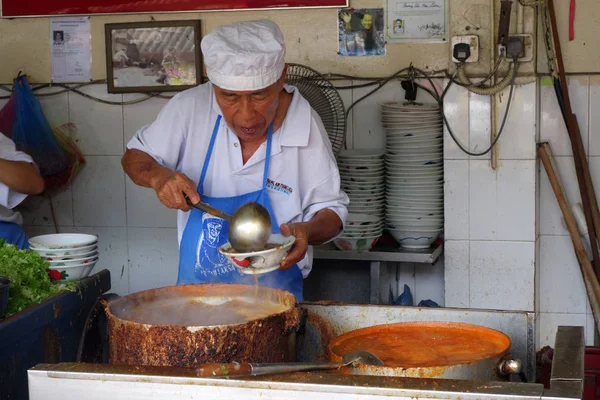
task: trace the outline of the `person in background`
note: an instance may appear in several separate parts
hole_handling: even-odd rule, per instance
[[[303,279],[309,274],[312,262],[310,246],[330,241],[341,233],[347,213],[348,197],[341,189],[339,172],[327,133],[318,115],[295,87],[284,84],[287,69],[283,35],[276,23],[266,20],[258,20],[220,26],[203,38],[201,46],[209,82],[178,94],[166,104],[153,123],[139,130],[129,143],[122,162],[125,171],[135,184],[154,189],[159,199],[165,206],[179,210],[177,223],[180,252],[178,284],[208,282],[254,284],[253,277],[241,273],[218,252],[218,247],[228,242],[226,221],[189,207],[184,198],[184,192],[193,203],[203,202],[231,214],[244,203],[257,201],[270,212],[274,232],[297,238],[294,245],[278,270],[259,276],[259,285],[288,290],[302,301]]]
[[[44,189],[44,181],[30,156],[25,153],[16,150],[15,144],[12,140],[0,133],[0,237],[10,244],[14,244],[21,249],[29,249],[28,239],[21,227],[22,223],[22,215],[12,210],[17,206],[29,195],[40,194]]]

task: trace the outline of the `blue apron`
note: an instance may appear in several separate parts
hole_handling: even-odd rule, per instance
[[[15,245],[20,249],[29,249],[29,245],[27,237],[23,231],[20,225],[13,223],[4,222],[0,222],[0,238],[4,239],[8,243]]]
[[[177,284],[196,283],[214,283],[255,284],[255,278],[251,275],[243,274],[234,266],[218,251],[218,247],[228,242],[228,222],[222,219],[192,208],[180,242],[180,257],[178,279]],[[262,188],[257,191],[231,197],[212,197],[201,194],[205,191],[203,186],[221,120],[220,114],[215,124],[197,189],[202,201],[227,213],[233,214],[237,208],[249,202],[257,202],[267,209],[273,222],[273,233],[279,233],[279,225],[274,216],[266,185],[270,159],[272,139],[272,123],[268,129],[266,155]],[[282,289],[293,293],[297,300],[301,301],[303,297],[303,278],[299,268],[297,264],[285,270],[276,270],[259,276],[258,282],[262,286]]]

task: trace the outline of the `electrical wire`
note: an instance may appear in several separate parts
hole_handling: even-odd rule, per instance
[[[378,86],[354,102],[349,106],[345,113],[346,125],[350,111],[358,104],[379,90],[391,80],[411,80],[414,85],[428,93],[439,105],[442,118],[452,139],[462,151],[471,156],[481,156],[487,154],[497,143],[503,132],[512,100],[517,68],[516,60],[514,60],[512,77],[510,81],[511,88],[506,109],[499,132],[490,146],[486,151],[478,153],[472,152],[465,148],[455,136],[443,111],[443,101],[452,84],[471,89],[479,87],[491,79],[498,70],[502,57],[496,63],[491,73],[483,80],[477,84],[465,85],[455,79],[458,69],[452,77],[447,69],[443,70],[426,72],[411,65],[385,78],[377,78],[373,81],[362,84],[346,86],[336,86],[336,89],[351,89]],[[58,84],[42,84],[31,88],[34,92],[44,88],[53,87],[58,87],[63,89],[47,93],[36,93],[38,97],[53,96],[69,92],[73,92],[92,100],[109,105],[129,105],[139,103],[155,97],[166,99],[172,98],[172,96],[166,96],[159,93],[149,93],[138,99],[127,101],[111,101],[102,99],[83,92],[79,89],[88,85],[107,83],[104,79],[74,85]],[[432,76],[443,71],[449,81],[441,95],[437,89],[437,85],[431,80],[439,77]],[[372,79],[340,74],[334,74],[328,73],[326,77],[336,76],[344,79],[361,80]],[[414,81],[422,78],[427,80],[431,88]],[[0,90],[12,93],[12,89],[0,84]],[[0,99],[8,99],[12,96],[0,96]]]
[[[442,108],[444,97],[453,81],[449,82],[440,101],[440,107],[443,121],[447,128],[450,136],[460,149],[465,153],[471,156],[482,156],[490,152],[498,142],[504,130],[513,97],[517,72],[517,59],[516,56],[513,60],[514,67],[512,73],[510,88],[507,104],[500,128],[498,133],[490,145],[484,152],[473,152],[468,150],[458,139],[453,132]]]
[[[42,97],[58,95],[69,92],[72,92],[92,100],[102,103],[112,105],[130,105],[139,103],[155,97],[166,99],[169,99],[173,96],[167,96],[157,93],[153,93],[145,94],[142,98],[126,101],[111,101],[102,99],[85,93],[79,89],[85,86],[96,84],[106,83],[106,81],[100,80],[92,81],[88,83],[79,84],[71,86],[64,84],[58,84],[54,83],[50,84],[43,84],[32,87],[32,92],[35,92],[41,89],[46,88],[58,87],[63,89],[47,93],[36,93],[36,97]],[[13,90],[8,88],[4,85],[0,85],[0,89],[12,93]],[[0,99],[10,99],[11,95],[7,96],[0,96]]]

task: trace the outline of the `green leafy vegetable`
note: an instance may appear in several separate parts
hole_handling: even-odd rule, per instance
[[[38,304],[62,290],[75,291],[75,282],[52,282],[48,276],[49,263],[43,260],[37,252],[30,250],[20,250],[16,246],[6,243],[4,239],[0,239],[0,275],[8,278],[12,280],[9,289],[9,294],[6,315],[9,316],[20,311],[33,304]]]

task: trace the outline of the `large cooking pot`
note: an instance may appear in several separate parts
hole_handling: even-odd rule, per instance
[[[354,365],[349,372],[354,374],[387,376],[481,380],[496,380],[503,379],[512,373],[519,373],[521,365],[520,360],[511,360],[508,354],[511,342],[508,336],[499,331],[479,326],[460,323],[432,322],[410,322],[373,326],[349,332],[332,340],[328,346],[331,361],[340,361],[343,354],[359,350],[370,351],[383,360],[384,366]]]
[[[299,328],[299,311],[293,294],[280,290],[250,285],[200,284],[164,287],[132,294],[110,302],[106,306],[111,364],[192,367],[205,363],[246,362],[280,362],[293,361],[288,338]]]

